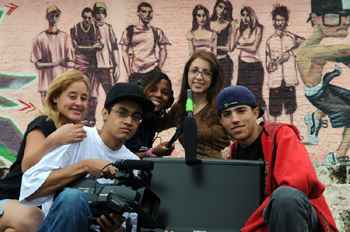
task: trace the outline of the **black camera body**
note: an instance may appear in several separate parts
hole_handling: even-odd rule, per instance
[[[118,173],[113,180],[106,181],[89,178],[85,178],[72,186],[88,194],[88,202],[93,216],[91,223],[95,223],[95,219],[103,215],[107,216],[111,213],[116,213],[121,214],[125,212],[136,212],[138,215],[138,226],[146,228],[160,228],[157,222],[160,204],[160,199],[149,187],[151,179],[151,174],[150,169],[153,169],[153,161],[148,161],[124,160],[111,164],[119,169]],[[135,170],[139,170],[138,175],[135,175]],[[141,165],[139,164],[146,164],[149,166]]]

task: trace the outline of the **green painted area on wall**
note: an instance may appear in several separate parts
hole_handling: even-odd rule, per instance
[[[36,78],[36,74],[32,73],[26,73],[4,72],[0,72],[0,89],[17,89],[21,88],[25,85],[31,82]]]
[[[0,108],[4,108],[15,107],[19,105],[13,101],[10,100],[5,97],[1,96],[0,97]]]
[[[0,156],[1,156],[10,161],[13,162],[16,160],[16,155],[10,151],[7,147],[2,144],[0,144]]]
[[[4,8],[0,6],[0,25],[2,21],[5,16],[5,9]]]

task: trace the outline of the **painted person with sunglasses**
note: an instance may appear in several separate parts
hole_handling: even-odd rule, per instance
[[[93,12],[90,7],[86,7],[81,11],[82,21],[76,24],[71,28],[70,33],[74,49],[75,57],[75,68],[83,72],[92,82],[93,78],[94,72],[96,68],[96,51],[102,49],[102,44],[98,41],[99,33],[95,25],[93,16]],[[88,111],[86,115],[86,121],[90,126],[94,126],[96,121],[95,116],[98,100],[98,95],[97,91],[90,91],[89,106]]]
[[[129,159],[139,159],[137,156],[124,146],[125,141],[132,137],[135,132],[142,121],[143,115],[153,111],[153,103],[145,97],[143,93],[137,85],[126,83],[116,83],[107,94],[102,114],[103,122],[101,129],[89,127],[83,127],[86,132],[86,136],[82,141],[61,146],[49,152],[35,165],[24,173],[21,186],[20,201],[24,204],[41,206],[46,216],[38,230],[39,232],[66,231],[70,232],[81,231],[89,231],[89,226],[88,217],[92,216],[89,205],[87,194],[76,189],[67,187],[73,182],[88,175],[100,178],[102,177],[107,178],[113,176],[117,173],[117,169],[109,164],[118,160]],[[114,214],[100,216],[97,221],[102,231],[120,231],[121,215]]]
[[[170,108],[174,101],[173,91],[171,82],[169,78],[165,73],[158,71],[153,76],[151,80],[147,82],[140,82],[143,84],[140,86],[143,90],[145,95],[155,106],[154,111],[144,116],[144,120],[143,120],[134,136],[125,143],[126,147],[137,154],[141,158],[149,156],[163,156],[170,155],[175,146],[167,147],[167,142],[163,142],[156,146],[152,148],[153,142],[157,138],[158,126],[158,122],[162,120],[166,116],[168,108]]]
[[[197,151],[198,157],[204,159],[208,158],[223,159],[222,150],[228,146],[230,141],[228,136],[220,124],[215,109],[215,97],[222,88],[223,81],[222,78],[218,63],[214,54],[206,51],[198,51],[193,54],[187,62],[184,69],[180,93],[177,101],[172,107],[164,119],[159,124],[159,129],[167,129],[171,127],[176,127],[181,126],[186,115],[185,108],[187,94],[187,90],[191,89],[192,91],[194,107],[194,117],[196,121],[198,130],[197,133]],[[179,139],[183,145],[183,135]]]
[[[325,165],[334,165],[338,163],[349,165],[350,131],[350,88],[343,87],[331,83],[332,80],[340,75],[342,71],[339,65],[335,66],[334,70],[327,72],[326,67],[326,63],[331,62],[349,64],[350,60],[350,46],[347,44],[341,44],[325,45],[320,42],[327,38],[344,38],[348,36],[350,23],[350,0],[336,0],[332,1],[320,0],[311,0],[311,11],[309,19],[313,28],[313,33],[300,47],[297,51],[297,63],[304,86],[305,95],[311,104],[318,109],[313,112],[307,113],[304,119],[308,129],[308,142],[311,144],[319,144],[318,134],[325,120],[327,115],[333,128],[344,128],[341,140],[335,151],[331,151],[325,156]]]
[[[187,37],[189,48],[189,54],[191,55],[195,52],[200,50],[204,50],[216,54],[217,40],[216,33],[211,30],[209,26],[209,13],[208,9],[204,6],[199,4],[194,7],[192,14],[192,26],[191,30],[187,33]]]

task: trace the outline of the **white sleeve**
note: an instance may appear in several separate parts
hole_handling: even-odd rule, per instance
[[[35,165],[31,167],[31,168],[24,172],[21,185],[19,201],[25,204],[38,206],[52,199],[53,195],[44,196],[28,200],[27,198],[37,191],[45,182],[48,177],[52,171],[68,166],[74,158],[74,151],[77,147],[78,143],[61,146],[55,149],[48,153]]]

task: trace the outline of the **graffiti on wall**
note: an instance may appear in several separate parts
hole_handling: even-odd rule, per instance
[[[216,56],[223,72],[224,85],[238,84],[247,86],[254,92],[260,105],[265,107],[265,118],[274,121],[282,121],[294,124],[302,130],[304,140],[311,152],[323,157],[346,157],[350,143],[349,116],[349,80],[342,81],[342,86],[333,83],[349,72],[347,67],[350,47],[335,41],[340,38],[344,39],[348,34],[348,0],[328,1],[320,0],[300,1],[293,5],[285,2],[271,1],[262,5],[255,1],[230,1],[224,0],[195,2],[179,0],[167,3],[155,0],[149,2],[133,1],[124,4],[127,17],[124,23],[117,22],[114,12],[116,5],[108,0],[104,2],[81,1],[71,20],[62,21],[70,12],[70,5],[52,3],[40,6],[44,13],[41,17],[43,28],[31,26],[31,46],[26,54],[32,70],[23,70],[24,73],[36,72],[27,76],[14,74],[11,75],[0,74],[0,104],[3,109],[14,109],[21,112],[28,112],[35,108],[35,102],[41,104],[45,97],[48,85],[59,74],[68,69],[73,68],[80,70],[90,79],[92,86],[90,91],[89,110],[85,121],[94,126],[97,120],[97,109],[105,94],[115,82],[124,80],[137,81],[147,80],[152,77],[154,71],[162,70],[170,76],[176,89],[181,78],[182,66],[193,52],[201,49],[213,52]],[[5,18],[10,21],[24,6],[16,3],[9,3],[0,8],[0,22]],[[32,90],[30,98],[7,96],[7,89],[19,89],[24,88]],[[331,128],[339,128],[334,137],[338,144],[330,146],[325,142],[326,134]],[[183,10],[174,13],[177,17],[169,17],[168,9],[181,6]],[[334,39],[332,45],[324,45],[323,39]],[[5,118],[1,123],[8,122]]]

